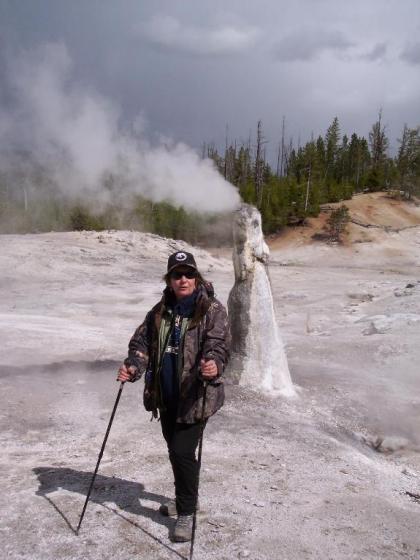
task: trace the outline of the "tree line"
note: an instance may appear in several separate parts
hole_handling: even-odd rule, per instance
[[[292,139],[286,141],[284,135],[284,118],[275,167],[269,164],[266,157],[266,142],[261,121],[257,123],[256,138],[253,145],[250,139],[247,143],[227,142],[224,150],[221,154],[213,144],[203,145],[203,156],[211,158],[224,178],[237,187],[244,201],[254,205],[261,211],[264,231],[271,234],[284,226],[302,223],[306,216],[317,216],[322,204],[349,199],[354,193],[366,191],[372,192],[385,189],[394,191],[396,195],[409,199],[420,194],[420,127],[411,128],[404,124],[396,157],[389,156],[389,140],[380,110],[378,117],[373,124],[367,138],[354,133],[350,136],[341,133],[339,119],[335,117],[323,136],[313,137],[302,146],[295,146]]]
[[[220,150],[213,143],[203,144],[202,157],[211,159],[220,173],[237,188],[243,201],[254,205],[261,211],[264,233],[278,232],[283,226],[301,224],[307,216],[317,216],[322,204],[349,199],[354,193],[387,189],[408,199],[420,195],[420,126],[411,128],[405,124],[398,140],[398,151],[394,158],[389,155],[389,140],[380,110],[377,119],[373,124],[367,138],[354,133],[350,135],[342,134],[339,119],[335,117],[323,135],[313,137],[302,146],[285,137],[285,118],[283,123],[275,164],[267,162],[267,144],[261,120],[257,124],[255,138],[244,143],[226,141],[224,149]],[[82,199],[76,201],[57,194],[51,187],[49,177],[38,171],[31,180],[38,195],[28,202],[27,190],[14,187],[23,182],[19,179],[20,171],[17,167],[14,177],[4,177],[0,168],[0,233],[60,230],[105,229],[138,229],[194,243],[205,243],[210,237],[215,243],[225,241],[230,235],[230,218],[225,216],[203,215],[173,205],[166,201],[156,203],[138,195],[128,202],[116,198],[105,208],[96,211]]]

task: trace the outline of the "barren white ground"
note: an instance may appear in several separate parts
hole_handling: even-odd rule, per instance
[[[211,421],[205,433],[200,497],[205,514],[200,517],[194,558],[206,560],[239,558],[287,560],[420,558],[420,501],[405,493],[420,494],[420,227],[396,233],[379,232],[374,240],[345,248],[303,243],[272,251],[270,270],[278,320],[299,397],[293,400],[273,398],[230,386],[226,405]],[[167,254],[186,245],[143,234],[128,232],[80,232],[0,237],[0,301],[1,473],[2,513],[0,522],[2,558],[47,560],[88,558],[94,560],[163,559],[187,557],[190,545],[173,545],[167,537],[172,521],[160,517],[156,508],[173,493],[171,475],[159,424],[151,421],[141,405],[142,382],[125,386],[92,498],[79,537],[74,532],[118,388],[115,378],[116,367],[125,355],[128,339],[151,305],[159,298]],[[219,296],[225,303],[233,280],[233,268],[226,252],[220,258],[194,248],[200,268],[215,285]]]

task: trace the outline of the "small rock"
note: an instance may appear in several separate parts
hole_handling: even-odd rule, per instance
[[[250,555],[250,551],[246,550],[244,550],[240,552],[239,555],[240,558],[248,558]]]
[[[278,486],[274,485],[273,485],[269,487],[271,488],[269,489],[274,490],[278,490]]]
[[[254,505],[254,506],[262,508],[265,507],[265,503],[263,502],[256,502],[252,504]]]
[[[397,436],[388,436],[384,437],[378,436],[375,437],[371,436],[362,437],[362,441],[372,447],[376,451],[383,453],[392,453],[400,450],[405,448],[409,445],[409,441],[405,438]]]
[[[368,336],[375,334],[384,334],[379,331],[378,331],[374,323],[372,321],[367,328],[366,328],[362,331],[363,335]]]
[[[413,294],[413,290],[407,287],[412,285],[409,284],[405,289],[398,289],[394,290],[394,296],[396,297],[400,297],[409,296]]]
[[[215,527],[216,529],[216,530],[225,526],[225,524],[221,522],[215,522],[208,520],[207,523]]]
[[[409,496],[412,499],[418,503],[420,503],[420,494],[415,493],[408,491],[406,491],[405,494]]]
[[[406,448],[409,444],[409,440],[403,437],[397,436],[386,436],[383,440],[381,446],[381,450],[385,452],[394,452]]]
[[[345,469],[340,469],[340,472],[343,474],[347,475],[350,473]]]
[[[415,472],[410,469],[406,468],[403,468],[401,473],[407,476],[416,477],[418,476]]]
[[[357,302],[368,302],[372,301],[374,297],[373,294],[367,293],[350,293],[348,294],[347,294],[349,298],[353,300],[357,300]]]

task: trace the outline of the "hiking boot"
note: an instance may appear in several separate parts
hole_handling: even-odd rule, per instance
[[[184,542],[191,541],[192,535],[193,515],[178,515],[177,519],[171,539],[174,542]]]
[[[177,513],[175,500],[169,500],[169,501],[165,503],[160,505],[159,510],[160,513],[164,516],[173,517],[177,516]]]
[[[176,504],[175,500],[169,500],[169,501],[165,503],[160,505],[159,510],[160,514],[164,516],[172,517],[176,517],[177,515]],[[197,504],[197,514],[200,510],[200,506],[198,501]]]

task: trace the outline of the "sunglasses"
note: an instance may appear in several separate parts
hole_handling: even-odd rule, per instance
[[[176,270],[170,273],[170,278],[175,280],[179,280],[180,279],[184,276],[188,279],[192,279],[197,277],[197,273],[195,270],[191,269],[192,270],[186,270],[178,271]]]

